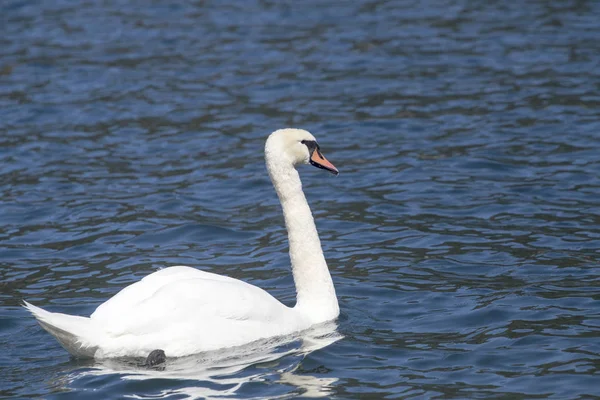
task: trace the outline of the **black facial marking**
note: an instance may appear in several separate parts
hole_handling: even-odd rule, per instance
[[[311,156],[315,150],[317,150],[319,155],[321,155],[320,150],[320,148],[316,141],[312,140],[302,140],[301,143],[307,146],[308,149]]]

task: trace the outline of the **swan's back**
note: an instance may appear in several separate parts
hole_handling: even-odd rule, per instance
[[[110,318],[131,307],[135,307],[152,296],[156,292],[163,287],[174,282],[192,279],[200,279],[230,282],[243,282],[233,278],[208,272],[185,266],[174,266],[157,271],[145,277],[141,280],[124,288],[109,300],[97,307],[97,308],[90,318],[98,320],[105,320]]]

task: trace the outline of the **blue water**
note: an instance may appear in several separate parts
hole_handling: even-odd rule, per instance
[[[0,8],[0,398],[90,399],[125,398],[410,398],[587,399],[600,397],[600,3],[592,1],[517,2],[453,0],[441,1],[248,2],[36,1],[7,0]],[[271,131],[288,125],[308,129],[318,138],[325,155],[342,171],[338,178],[309,166],[300,169],[343,312],[335,327],[315,337],[297,337],[240,354],[206,354],[169,362],[164,371],[147,371],[131,360],[75,361],[20,306],[23,298],[53,311],[87,315],[117,291],[161,267],[183,264],[245,280],[266,289],[290,306],[295,301],[283,218],[263,163],[263,142]]]

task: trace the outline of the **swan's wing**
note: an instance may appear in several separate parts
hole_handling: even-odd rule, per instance
[[[146,335],[154,335],[160,332],[173,331],[188,332],[219,331],[241,325],[249,327],[275,322],[285,315],[285,311],[289,309],[263,290],[257,287],[238,280],[185,267],[174,267],[161,270],[126,288],[98,308],[91,318],[101,324],[107,334],[113,337],[125,335],[141,336]]]
[[[164,286],[174,282],[200,278],[201,279],[226,281],[227,282],[240,282],[239,280],[232,278],[203,271],[193,268],[185,266],[174,266],[157,271],[145,277],[141,280],[124,288],[114,296],[99,306],[89,318],[100,320],[106,320],[110,319],[124,311],[135,307],[150,297]]]

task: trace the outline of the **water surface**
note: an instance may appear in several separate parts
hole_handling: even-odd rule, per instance
[[[600,397],[600,161],[600,5],[592,1],[520,2],[434,1],[248,2],[10,1],[0,4],[0,345],[0,398],[182,398],[191,397],[274,398],[312,397],[345,398],[528,398],[578,399]],[[344,337],[318,347],[303,337],[268,351],[264,358],[236,360],[224,366],[205,356],[180,361],[150,375],[131,364],[73,360],[20,306],[22,298],[53,311],[87,315],[121,288],[162,267],[183,264],[245,280],[264,288],[290,306],[294,300],[283,219],[263,164],[263,142],[271,131],[287,125],[311,130],[319,140],[324,153],[341,171],[339,178],[307,166],[300,170],[336,286],[342,312],[336,332]]]

